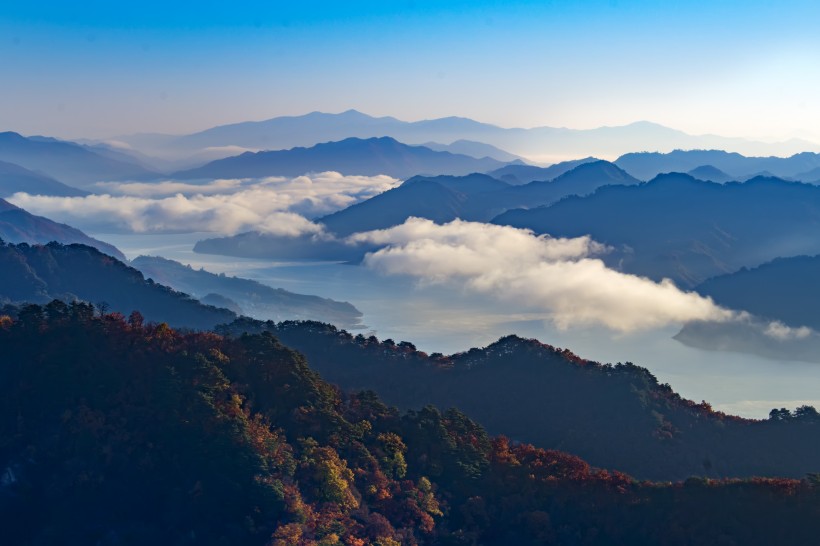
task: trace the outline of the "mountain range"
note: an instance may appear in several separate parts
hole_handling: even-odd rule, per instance
[[[174,173],[171,177],[179,179],[250,178],[272,176],[297,176],[311,172],[335,171],[350,175],[389,175],[400,179],[420,174],[454,174],[461,175],[492,170],[505,164],[492,158],[477,159],[466,155],[435,151],[422,146],[410,146],[388,137],[366,139],[350,138],[335,142],[326,142],[307,148],[295,148],[279,151],[247,152],[237,156],[214,161],[201,167]]]
[[[637,150],[668,152],[678,149],[724,149],[752,155],[789,155],[804,151],[820,151],[820,146],[807,141],[793,140],[774,144],[712,135],[694,136],[650,122],[639,122],[623,126],[580,130],[548,127],[524,128],[503,128],[465,118],[454,117],[408,122],[391,117],[374,117],[352,110],[336,114],[314,112],[300,116],[284,116],[262,121],[250,121],[214,127],[197,133],[179,136],[149,134],[118,136],[113,140],[126,143],[149,154],[167,154],[186,155],[203,149],[233,146],[256,150],[277,150],[312,146],[318,143],[355,137],[365,139],[375,137],[388,136],[409,144],[423,144],[429,142],[449,144],[459,140],[469,140],[491,145],[510,153],[540,161],[559,161],[592,155],[613,158]]]
[[[442,224],[457,219],[472,221],[488,221],[506,210],[517,207],[534,207],[553,203],[569,195],[585,195],[602,186],[613,184],[635,184],[639,182],[613,164],[604,161],[582,162],[553,180],[532,182],[514,186],[490,176],[476,173],[465,176],[412,177],[399,186],[342,210],[317,219],[334,236],[345,237],[357,232],[388,228],[402,223],[410,217],[422,217]],[[196,252],[254,257],[302,259],[306,258],[356,260],[373,248],[369,246],[351,246],[343,242],[309,236],[299,237],[278,237],[266,234],[244,233],[232,237],[208,239],[198,242],[195,247]]]
[[[659,176],[647,183],[628,186],[605,186],[588,196],[567,198],[546,207],[511,210],[493,219],[493,223],[528,229],[558,237],[574,237],[589,235],[597,241],[613,247],[613,251],[603,257],[611,266],[654,279],[670,278],[683,287],[692,288],[711,277],[764,263],[778,257],[820,253],[820,241],[814,235],[820,225],[820,187],[772,178],[759,177],[743,183],[716,184],[697,180],[688,175],[673,173]]]

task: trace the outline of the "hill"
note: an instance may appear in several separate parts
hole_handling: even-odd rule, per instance
[[[0,161],[0,198],[10,196],[18,192],[23,192],[35,195],[48,195],[70,197],[88,195],[88,192],[66,185],[52,178],[29,170],[14,164]]]
[[[78,544],[333,545],[534,544],[580,545],[691,544],[811,544],[820,531],[816,514],[820,501],[815,481],[759,479],[744,481],[688,480],[680,485],[640,483],[621,473],[596,470],[577,457],[491,437],[457,410],[442,413],[431,407],[402,415],[381,403],[373,393],[344,394],[323,381],[298,354],[282,346],[269,334],[228,339],[210,334],[182,335],[164,325],[146,326],[111,315],[96,318],[89,306],[54,304],[22,308],[17,319],[0,319],[0,466],[0,521],[6,541],[22,546],[55,542]]]
[[[346,389],[373,390],[388,403],[403,409],[416,409],[430,403],[442,407],[455,406],[494,434],[502,434],[514,440],[577,454],[595,466],[623,471],[642,479],[676,480],[695,475],[714,477],[779,476],[800,477],[817,467],[816,453],[820,446],[820,416],[810,410],[796,418],[779,414],[769,421],[747,420],[712,411],[707,402],[697,403],[683,399],[668,385],[659,383],[649,371],[629,363],[613,365],[586,361],[569,351],[509,335],[488,347],[448,356],[418,352],[411,343],[354,336],[329,326],[316,323],[263,324],[240,320],[221,331],[233,332],[270,330],[287,345],[305,353],[312,367],[328,380]]]
[[[95,183],[101,181],[147,179],[155,178],[160,175],[148,170],[134,161],[128,161],[126,156],[121,154],[118,158],[98,153],[87,147],[71,142],[41,137],[25,137],[13,132],[1,132],[0,137],[0,160],[16,164],[27,169],[41,173],[82,189],[92,189]]]
[[[310,172],[335,171],[350,175],[375,175],[384,174],[399,178],[405,178],[419,174],[453,174],[462,175],[474,172],[482,172],[500,167],[504,163],[490,158],[478,159],[465,155],[434,151],[422,146],[409,146],[389,137],[367,139],[349,138],[335,142],[327,142],[308,148],[295,148],[279,151],[247,152],[237,156],[214,161],[198,168],[177,172],[171,176],[181,179],[230,178],[253,178],[269,176],[297,176]]]
[[[511,210],[493,219],[493,223],[531,229],[536,232],[565,237],[590,235],[597,241],[615,248],[603,258],[625,271],[659,280],[667,276],[683,287],[693,287],[711,277],[767,262],[777,257],[820,253],[820,240],[809,235],[820,227],[820,190],[817,186],[767,178],[756,178],[744,183],[718,184],[700,181],[684,174],[668,174],[641,185],[604,187],[585,197],[571,197],[549,206],[526,210]]]
[[[689,171],[687,174],[699,180],[721,183],[729,182],[734,180],[734,178],[726,173],[717,168],[710,165],[703,165]]]
[[[230,311],[204,305],[186,295],[151,281],[146,281],[139,271],[89,246],[74,244],[65,246],[57,243],[50,243],[43,246],[4,244],[0,247],[0,301],[44,303],[56,298],[67,302],[81,300],[127,315],[139,309],[147,320],[196,329],[210,329],[221,323],[229,322],[237,316]]]
[[[0,239],[12,243],[29,243],[42,244],[54,241],[66,244],[76,243],[91,246],[106,254],[125,261],[125,256],[114,246],[92,238],[81,231],[68,225],[58,223],[43,217],[33,215],[22,209],[0,198]]]
[[[177,262],[159,257],[139,256],[131,262],[131,266],[141,271],[146,277],[203,301],[207,298],[209,302],[220,303],[220,307],[230,308],[231,303],[239,307],[233,311],[258,319],[279,321],[290,319],[302,320],[309,319],[331,323],[341,327],[352,328],[360,326],[361,312],[349,303],[336,301],[311,295],[298,294],[278,288],[273,288],[252,280],[216,274],[201,269],[197,270]]]

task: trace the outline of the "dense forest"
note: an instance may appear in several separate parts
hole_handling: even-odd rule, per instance
[[[354,335],[329,325],[312,322],[263,323],[242,319],[219,330],[237,335],[247,331],[271,331],[287,345],[301,351],[325,379],[346,389],[373,389],[388,403],[403,409],[418,409],[429,403],[439,407],[455,406],[492,432],[545,448],[561,449],[580,456],[596,466],[617,469],[643,479],[678,480],[695,475],[711,477],[785,476],[797,478],[820,469],[820,416],[810,405],[791,412],[779,407],[767,421],[748,420],[715,412],[708,403],[684,400],[666,384],[660,384],[648,370],[629,363],[610,365],[584,360],[569,351],[511,335],[487,347],[449,356],[419,352],[411,343]]]
[[[799,481],[784,479],[716,480],[698,478],[675,484],[640,482],[618,472],[595,469],[575,456],[490,436],[461,412],[427,407],[403,414],[383,404],[372,392],[346,393],[324,382],[299,354],[285,347],[270,332],[226,338],[212,333],[181,334],[164,324],[145,324],[140,315],[97,314],[89,304],[53,302],[43,307],[29,304],[14,317],[0,317],[0,517],[4,540],[11,544],[267,544],[271,545],[524,544],[672,545],[707,544],[813,544],[820,531],[820,488],[815,474]]]

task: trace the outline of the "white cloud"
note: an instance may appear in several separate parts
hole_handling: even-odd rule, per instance
[[[695,320],[729,320],[733,313],[714,304],[712,300],[691,292],[683,292],[669,280],[658,282],[609,269],[596,255],[606,251],[605,247],[586,237],[559,239],[535,235],[527,230],[457,220],[440,226],[428,219],[410,218],[401,226],[351,236],[351,242],[369,242],[388,246],[366,256],[365,265],[387,274],[410,275],[429,282],[452,281],[468,288],[526,308],[544,310],[558,327],[599,324],[622,333]]]
[[[805,326],[794,328],[788,326],[779,321],[769,322],[764,331],[764,334],[774,339],[781,341],[785,341],[799,339],[804,339],[812,335],[812,330]]]
[[[195,184],[170,180],[153,183],[134,182],[124,183],[103,183],[98,186],[106,193],[80,197],[35,196],[23,193],[16,194],[8,200],[30,212],[83,228],[95,230],[115,229],[137,232],[183,232],[206,231],[228,235],[253,230],[288,236],[321,232],[321,226],[306,219],[330,213],[366,199],[398,185],[399,180],[386,176],[344,176],[333,171],[291,178],[273,177],[258,179],[215,180],[205,184]]]

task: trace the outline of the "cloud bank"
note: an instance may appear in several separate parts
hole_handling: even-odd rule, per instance
[[[215,180],[205,184],[195,184],[170,180],[153,183],[101,183],[97,186],[105,193],[71,198],[18,193],[7,200],[31,212],[87,229],[139,232],[191,232],[204,231],[230,235],[244,231],[258,231],[285,236],[293,236],[322,231],[320,226],[307,219],[330,213],[364,200],[398,185],[401,181],[387,176],[344,176],[334,171],[291,178],[273,177],[261,179]]]
[[[410,218],[404,224],[388,229],[356,234],[350,237],[351,242],[387,245],[365,257],[365,265],[390,275],[409,275],[427,282],[455,282],[471,290],[491,295],[501,300],[544,311],[559,328],[599,324],[620,332],[629,332],[696,320],[725,321],[734,318],[734,313],[693,292],[683,292],[669,280],[658,282],[609,269],[596,255],[606,252],[607,248],[586,237],[564,239],[536,236],[528,230],[457,220],[442,226],[426,219]]]

